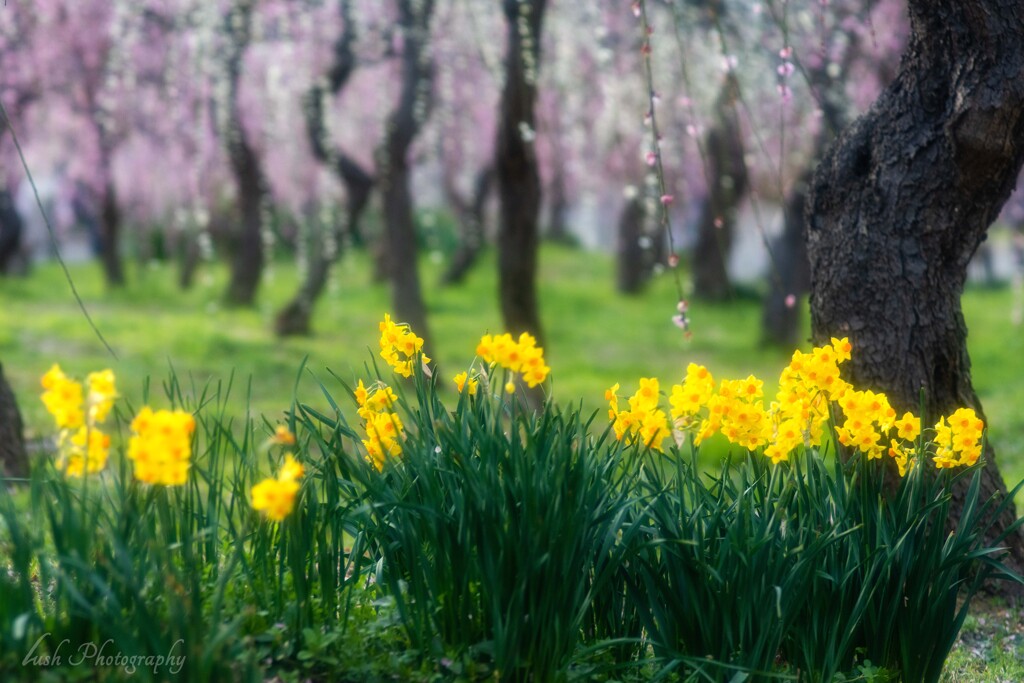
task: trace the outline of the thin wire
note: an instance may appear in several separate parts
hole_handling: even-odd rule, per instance
[[[58,262],[62,269],[71,291],[79,307],[91,328],[107,350],[115,360],[119,360],[118,355],[107,341],[89,314],[76,288],[66,264],[61,255],[59,245],[52,226],[41,201],[38,190],[28,165],[18,138],[8,115],[6,108],[0,100],[0,113],[3,117],[4,123],[10,132],[24,170],[32,188],[38,208],[44,220],[52,246]]]

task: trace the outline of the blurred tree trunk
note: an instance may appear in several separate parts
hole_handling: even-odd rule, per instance
[[[113,176],[112,161],[114,144],[100,113],[100,108],[95,99],[95,94],[90,89],[87,93],[87,100],[99,150],[99,236],[100,254],[106,285],[112,288],[119,288],[125,285],[125,275],[120,250],[121,218]]]
[[[617,274],[616,283],[618,292],[625,294],[635,294],[640,292],[648,280],[651,272],[649,266],[645,261],[645,252],[642,243],[645,232],[646,213],[644,209],[644,196],[638,192],[627,198],[620,215],[617,234],[616,255]]]
[[[196,233],[190,229],[182,234],[178,245],[179,267],[179,288],[185,291],[190,290],[194,284],[195,277],[201,257],[201,251]]]
[[[860,387],[886,391],[897,411],[918,409],[920,391],[925,391],[927,423],[964,405],[982,411],[971,382],[965,323],[960,304],[967,264],[1014,187],[1024,156],[1024,6],[1018,0],[909,0],[912,35],[898,73],[869,112],[845,129],[819,166],[809,194],[808,219],[813,334],[816,342],[827,342],[830,336],[849,336],[855,350],[848,366],[849,379]],[[987,448],[981,497],[1007,495],[991,448]],[[1024,565],[1024,539],[1016,532],[1009,540],[1013,565],[1019,571]],[[994,524],[998,534],[1016,518],[1012,506]],[[954,490],[958,510],[967,487],[957,486]]]
[[[7,189],[1,189],[0,194],[0,275],[9,274],[11,265],[15,261],[22,244],[22,236],[24,229],[22,220],[16,209],[12,195]]]
[[[328,281],[331,267],[341,253],[345,229],[352,235],[351,226],[358,223],[369,202],[374,181],[360,166],[343,155],[339,155],[336,168],[345,167],[347,175],[355,179],[349,181],[349,195],[345,223],[336,226],[331,235],[327,235],[328,226],[318,226],[311,237],[308,268],[303,282],[293,299],[278,312],[275,323],[275,331],[280,336],[309,334],[311,330],[311,315],[316,302],[322,294]]]
[[[429,344],[426,311],[421,291],[417,260],[417,239],[410,185],[409,151],[413,141],[430,112],[433,64],[427,49],[430,23],[434,5],[434,0],[397,0],[404,41],[403,45],[401,91],[397,105],[388,118],[385,139],[377,151],[378,179],[381,188],[388,276],[392,286],[392,303],[397,319],[406,323]]]
[[[264,181],[259,158],[249,140],[242,121],[239,94],[243,58],[251,38],[251,29],[254,0],[236,0],[226,20],[229,51],[226,66],[228,85],[226,144],[230,168],[236,185],[240,224],[234,234],[229,283],[225,301],[232,305],[249,306],[254,304],[264,262],[261,213],[264,197]]]
[[[568,216],[570,204],[567,192],[564,164],[564,157],[559,155],[555,163],[550,188],[550,197],[548,226],[546,237],[550,241],[562,244],[573,245],[575,241],[569,229]]]
[[[356,65],[356,58],[352,47],[355,36],[350,0],[343,0],[339,5],[344,28],[334,47],[334,59],[327,75],[327,88],[319,84],[313,86],[304,98],[304,111],[307,135],[314,157],[331,168],[345,187],[347,194],[347,216],[345,225],[339,225],[329,240],[321,228],[312,235],[308,267],[304,281],[293,299],[280,310],[276,318],[275,329],[279,336],[310,333],[312,309],[325,289],[332,264],[341,253],[346,231],[355,246],[362,246],[364,242],[359,223],[369,202],[375,180],[353,158],[331,147],[324,122],[323,103],[327,95],[337,96],[347,83]]]
[[[800,300],[810,289],[810,269],[806,245],[807,237],[805,214],[808,190],[814,171],[839,132],[848,125],[849,99],[846,91],[850,66],[861,54],[858,34],[845,32],[842,39],[847,43],[841,61],[821,60],[813,66],[803,66],[809,84],[822,113],[822,128],[816,135],[812,153],[804,170],[791,189],[784,205],[783,216],[783,231],[772,243],[770,253],[772,260],[768,292],[762,306],[762,344],[779,346],[788,349],[800,344],[801,314]],[[866,0],[858,9],[862,19],[868,17],[878,0]],[[887,77],[890,81],[893,74],[879,74]],[[878,64],[879,72],[884,65]]]
[[[708,191],[698,222],[698,237],[694,252],[694,296],[710,300],[723,300],[731,296],[732,290],[727,270],[727,262],[732,243],[737,209],[748,188],[748,175],[744,157],[745,153],[735,102],[739,94],[738,84],[734,75],[729,73],[725,77],[715,105],[715,121],[704,140],[705,170]]]
[[[808,188],[815,165],[809,165],[791,189],[783,209],[783,231],[773,242],[770,254],[772,260],[767,293],[762,308],[762,343],[790,349],[799,344],[801,312],[800,300],[810,287],[810,275],[806,243],[805,212]]]
[[[460,242],[447,269],[442,277],[441,284],[445,286],[461,284],[479,256],[485,241],[486,205],[494,183],[494,168],[488,165],[476,174],[472,198],[469,202],[461,196],[454,184],[453,179],[446,175],[444,184],[447,201],[456,214],[460,230]]]
[[[0,364],[0,474],[6,477],[26,477],[28,473],[28,461],[24,441],[23,423],[14,393],[4,377],[2,364]]]
[[[540,56],[541,31],[546,0],[504,0],[508,37],[506,60],[506,78],[501,97],[495,161],[500,204],[499,247],[499,283],[501,308],[506,329],[515,334],[528,331],[543,345],[536,286],[539,233],[538,225],[541,202],[541,189],[534,138],[535,132],[535,107]]]
[[[107,285],[111,287],[122,287],[125,283],[123,264],[119,249],[121,226],[121,216],[117,202],[116,191],[108,168],[107,179],[102,190],[100,215],[101,229],[101,256]]]

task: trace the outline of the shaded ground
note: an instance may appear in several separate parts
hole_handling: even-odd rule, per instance
[[[1019,683],[1024,681],[1024,609],[990,602],[978,602],[965,622],[960,638],[949,658],[942,679],[942,683]]]

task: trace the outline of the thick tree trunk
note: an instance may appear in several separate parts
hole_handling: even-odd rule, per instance
[[[738,206],[747,190],[748,179],[742,135],[735,105],[739,87],[734,75],[728,74],[725,79],[715,107],[717,120],[705,137],[706,178],[708,185],[708,193],[698,221],[698,237],[694,252],[694,296],[708,300],[722,300],[730,297],[732,293],[727,267]]]
[[[971,382],[965,325],[960,303],[968,263],[1013,188],[1024,158],[1024,6],[1018,0],[909,0],[912,36],[897,76],[869,112],[844,131],[815,173],[808,206],[812,325],[817,342],[848,334],[854,346],[849,378],[860,387],[885,390],[898,410],[917,410],[920,390],[924,389],[928,422],[965,405],[982,410]],[[981,495],[1007,495],[992,452],[988,448]],[[1024,566],[1024,547],[1020,533],[1010,539],[1017,570]],[[1012,508],[995,524],[999,532],[1014,520]]]
[[[450,179],[445,180],[445,191],[449,204],[455,210],[460,229],[460,242],[441,281],[442,286],[461,284],[477,260],[485,242],[486,205],[494,182],[494,169],[490,165],[479,171],[475,180],[472,201],[467,202],[459,196]]]
[[[14,393],[4,377],[2,365],[0,365],[0,475],[7,477],[19,478],[28,476],[28,461],[24,441],[23,424]]]
[[[541,205],[541,187],[534,141],[537,72],[540,65],[541,32],[546,0],[505,0],[504,7],[508,30],[505,85],[502,91],[496,149],[496,173],[500,203],[499,246],[499,294],[505,328],[515,334],[528,331],[543,345],[536,286],[539,233],[538,224]]]
[[[397,106],[388,119],[385,139],[378,151],[378,178],[382,199],[388,274],[392,287],[392,303],[396,318],[411,325],[413,330],[428,341],[426,309],[421,292],[417,261],[417,243],[410,184],[409,149],[430,111],[433,66],[426,49],[434,0],[398,0],[400,19],[404,32],[404,44],[402,60],[402,87]]]
[[[238,306],[250,306],[254,304],[264,262],[262,235],[262,204],[264,197],[264,182],[259,158],[248,139],[242,120],[239,99],[239,86],[244,55],[250,41],[253,6],[253,0],[237,0],[226,18],[227,35],[230,42],[226,68],[228,83],[226,143],[230,167],[236,184],[240,223],[233,235],[229,285],[225,297],[228,304]]]

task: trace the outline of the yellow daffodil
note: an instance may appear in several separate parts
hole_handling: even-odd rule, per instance
[[[136,416],[131,425],[133,435],[129,441],[128,458],[134,462],[134,476],[141,482],[171,486],[185,484],[191,460],[191,441],[195,428],[195,422],[192,414],[182,411],[154,410],[145,406]]]

